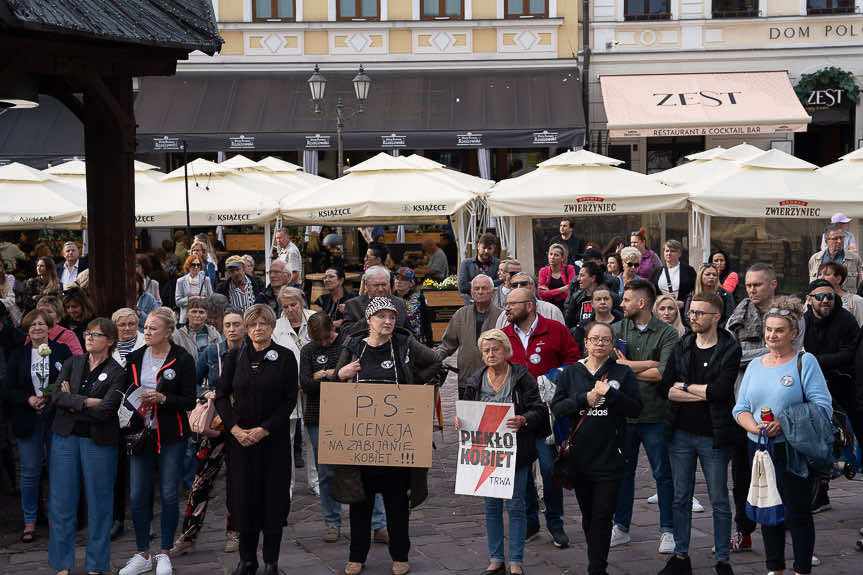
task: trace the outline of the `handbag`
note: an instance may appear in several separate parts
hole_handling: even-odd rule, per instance
[[[785,507],[782,501],[778,486],[777,478],[772,458],[773,445],[767,437],[764,429],[759,431],[758,447],[753,458],[752,465],[751,481],[746,503],[746,514],[752,520],[763,525],[775,526],[785,522]]]
[[[591,408],[589,405],[584,411],[567,439],[560,448],[555,458],[552,469],[552,477],[555,483],[566,489],[574,490],[578,475],[572,451],[572,446],[576,433],[584,422]],[[607,371],[600,380],[606,381],[608,377]]]
[[[135,456],[154,455],[157,451],[157,443],[156,430],[146,426],[126,434],[124,437],[127,455]]]
[[[212,394],[208,393],[206,399],[199,399],[198,403],[189,415],[189,425],[193,433],[202,434],[209,438],[214,438],[219,435],[219,431],[213,428],[214,419],[216,414],[214,401]],[[222,423],[220,418],[219,423]]]

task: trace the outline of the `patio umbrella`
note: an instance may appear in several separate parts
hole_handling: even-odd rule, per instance
[[[837,178],[863,188],[863,147],[843,156],[838,161],[818,169],[819,173]]]
[[[63,182],[51,175],[19,163],[13,163],[0,167],[0,228],[15,228],[19,229],[60,226],[80,226],[83,218],[82,208],[74,200],[81,195],[79,189]]]
[[[854,185],[818,171],[816,166],[779,150],[772,149],[741,163],[740,169],[727,177],[711,182],[697,182],[678,188],[687,193],[692,204],[699,210],[709,215],[748,218],[827,218],[833,213],[841,211],[855,218],[863,217],[863,196]]]
[[[69,184],[80,191],[71,199],[76,205],[80,205],[86,220],[87,208],[86,181],[86,162],[81,160],[71,160],[48,168],[43,171],[54,176],[57,180]],[[135,160],[134,165],[134,174],[135,182],[153,182],[164,175],[157,171],[159,167]]]
[[[673,187],[683,186],[690,183],[708,180],[710,181],[727,176],[739,169],[741,161],[754,157],[765,151],[747,143],[743,143],[728,149],[719,147],[686,156],[689,162],[648,176],[651,180]]]
[[[280,205],[281,214],[286,219],[315,225],[328,224],[353,225],[365,225],[372,223],[438,222],[454,214],[475,197],[466,187],[433,174],[433,170],[420,168],[404,159],[391,156],[385,153],[380,153],[372,158],[346,170],[346,175],[310,189],[295,198],[283,199]]]
[[[616,167],[621,161],[583,150],[565,153],[540,163],[536,169],[521,176],[500,181],[492,188],[487,201],[494,216],[530,216],[538,218],[568,215],[577,216],[600,216],[627,213],[662,212],[686,209],[686,194],[651,180],[648,176]]]

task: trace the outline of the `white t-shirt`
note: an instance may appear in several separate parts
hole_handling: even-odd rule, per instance
[[[663,294],[673,293],[676,299],[679,292],[680,280],[680,263],[676,267],[665,267],[660,271],[659,278],[657,282],[661,292]],[[670,276],[672,290],[668,290],[668,280]],[[667,269],[668,275],[665,274]]]
[[[50,368],[50,356],[44,358],[38,354],[37,348],[31,348],[31,377],[34,388],[35,395],[38,397],[43,397],[42,384],[39,378],[40,374],[45,381],[45,385],[49,384]]]

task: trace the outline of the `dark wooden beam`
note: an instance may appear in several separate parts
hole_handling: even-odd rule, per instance
[[[89,241],[90,283],[94,306],[97,314],[108,317],[115,310],[122,307],[134,307],[136,302],[134,232],[134,171],[133,166],[135,126],[121,118],[107,119],[118,110],[125,117],[133,117],[132,77],[104,79],[104,87],[116,102],[116,108],[108,104],[100,91],[92,87],[84,92],[87,201]]]

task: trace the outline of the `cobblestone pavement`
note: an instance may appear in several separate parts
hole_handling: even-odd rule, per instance
[[[455,435],[451,428],[443,435],[435,434],[436,449],[430,477],[430,498],[411,514],[411,573],[441,574],[445,573],[478,574],[484,570],[488,560],[482,499],[453,495],[455,466]],[[324,530],[318,501],[305,484],[305,471],[299,470],[294,501],[282,542],[280,565],[283,572],[310,575],[342,573],[347,557],[347,506],[343,520],[344,528],[339,543],[324,543],[321,539]],[[863,574],[863,553],[854,549],[859,527],[863,527],[863,481],[833,480],[830,493],[833,509],[815,516],[817,554],[824,564],[813,569],[814,575]],[[644,501],[655,491],[644,456],[639,464],[631,543],[611,550],[609,574],[656,574],[663,566],[667,556],[658,554],[658,510]],[[530,575],[559,573],[586,574],[586,546],[575,496],[565,495],[565,528],[573,544],[563,551],[552,546],[547,530],[525,547],[525,571]],[[0,498],[0,574],[52,574],[47,564],[48,528],[40,528],[38,541],[29,545],[19,544],[20,510],[17,499],[8,496]],[[218,496],[213,502],[195,552],[173,560],[176,575],[196,575],[230,573],[239,559],[236,554],[223,554],[225,513],[222,478],[217,485]],[[711,512],[703,479],[699,473],[696,494],[706,508],[704,513],[694,514],[691,553],[695,574],[713,574]],[[753,552],[732,555],[732,565],[737,575],[766,574],[761,536],[756,533]],[[115,573],[132,554],[135,548],[129,520],[125,534],[111,546]],[[390,573],[391,562],[385,546],[373,545],[364,573],[384,575]],[[455,380],[452,376],[443,391],[445,422],[451,422],[454,411]],[[78,533],[79,570],[72,573],[82,573],[85,529]],[[789,535],[786,556],[791,557]]]

